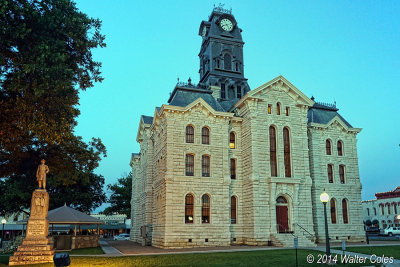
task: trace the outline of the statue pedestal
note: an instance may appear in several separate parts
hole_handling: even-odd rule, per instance
[[[53,257],[54,251],[48,237],[49,224],[47,219],[49,203],[49,195],[45,189],[36,189],[33,193],[31,203],[31,213],[27,227],[26,236],[22,243],[22,244],[9,260],[9,265],[15,265],[32,264],[53,262]]]

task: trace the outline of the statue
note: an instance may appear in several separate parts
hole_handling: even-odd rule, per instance
[[[36,174],[37,179],[39,186],[39,188],[41,188],[45,189],[46,187],[46,174],[49,173],[49,169],[47,165],[45,165],[45,160],[43,159],[42,158],[41,163],[38,167]]]

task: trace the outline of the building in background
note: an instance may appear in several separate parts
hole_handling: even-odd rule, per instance
[[[378,226],[381,230],[382,229],[393,226],[400,226],[400,221],[396,219],[399,214],[400,216],[400,185],[392,191],[377,193],[375,195],[376,199],[372,200],[362,201],[363,215],[363,219],[365,224],[369,226],[370,225]]]
[[[178,82],[168,100],[168,104],[155,108],[153,117],[141,115],[136,141],[140,142],[140,153],[132,154],[130,164],[132,168],[132,228],[131,239],[164,248],[184,247],[219,246],[235,244],[293,246],[293,234],[299,237],[299,246],[312,246],[316,242],[325,242],[324,209],[319,197],[324,190],[331,196],[328,206],[328,218],[330,238],[334,240],[361,241],[365,239],[362,218],[361,195],[356,138],[361,129],[355,128],[339,114],[336,105],[319,103],[305,95],[284,77],[279,76],[254,89],[250,89],[244,74],[244,64],[242,32],[230,10],[215,7],[207,21],[201,21],[198,34],[203,38],[199,54],[200,64],[200,79],[199,84]],[[267,49],[269,44],[260,44]]]
[[[100,214],[91,214],[90,216],[94,217],[104,222],[106,224],[100,225],[100,235],[106,238],[121,234],[122,233],[130,233],[130,228],[131,220],[127,219],[127,215],[115,213],[115,214],[110,215]]]

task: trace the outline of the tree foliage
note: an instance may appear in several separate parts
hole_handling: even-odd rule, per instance
[[[32,191],[37,187],[35,173],[41,158],[45,158],[50,169],[48,176],[48,190],[51,194],[51,208],[66,202],[82,210],[89,210],[99,206],[106,199],[102,189],[104,178],[93,173],[102,156],[106,156],[106,150],[100,139],[93,138],[89,143],[85,143],[81,137],[73,135],[76,124],[76,118],[79,114],[79,92],[93,86],[93,82],[101,82],[100,63],[93,60],[92,49],[105,46],[104,37],[100,32],[101,20],[91,18],[78,10],[73,2],[68,0],[6,0],[0,2],[0,178],[0,213],[15,211],[28,207]]]
[[[122,214],[126,214],[129,219],[131,216],[131,207],[132,183],[132,173],[130,173],[126,176],[118,179],[117,183],[111,185],[107,185],[108,190],[110,190],[111,194],[108,201],[111,205],[111,206],[105,209],[104,212],[106,214],[111,214],[115,212]]]

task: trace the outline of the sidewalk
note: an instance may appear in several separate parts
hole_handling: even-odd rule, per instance
[[[118,250],[112,246],[107,243],[109,242],[102,240],[100,240],[100,245],[105,254],[102,255],[107,256],[122,256],[123,254]]]

